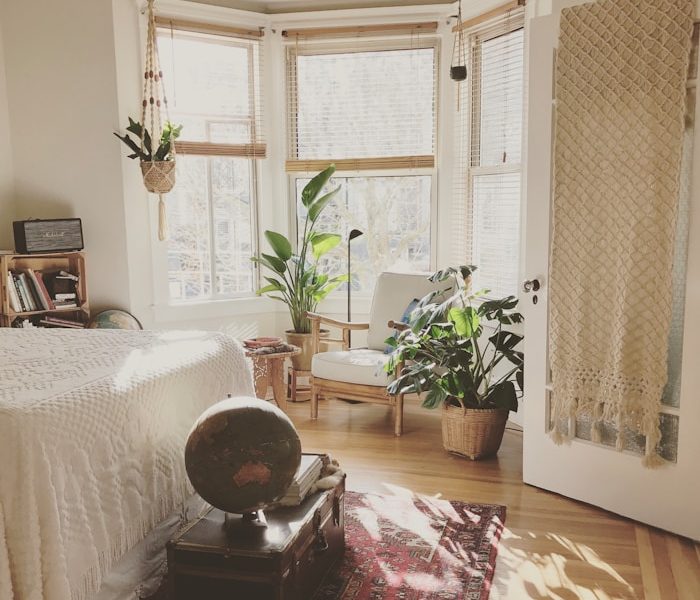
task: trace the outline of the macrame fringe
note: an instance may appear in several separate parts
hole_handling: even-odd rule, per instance
[[[583,381],[575,377],[568,379],[564,389],[553,395],[551,409],[553,426],[549,436],[558,446],[569,442],[576,436],[570,424],[578,418],[585,416],[591,418],[591,442],[601,444],[604,423],[614,423],[617,430],[615,449],[620,452],[625,450],[625,431],[628,427],[646,437],[647,443],[642,462],[645,467],[654,468],[668,464],[657,452],[661,436],[659,421],[662,391],[654,389],[642,391],[616,388],[588,380]],[[597,398],[606,398],[604,403]]]
[[[159,194],[158,211],[159,218],[158,227],[158,238],[160,241],[164,241],[168,239],[168,227],[166,207],[164,199],[163,194]]]

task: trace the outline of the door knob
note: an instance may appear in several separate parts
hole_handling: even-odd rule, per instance
[[[523,282],[522,288],[525,293],[536,292],[540,290],[541,286],[540,282],[537,278],[532,280],[527,280]]]

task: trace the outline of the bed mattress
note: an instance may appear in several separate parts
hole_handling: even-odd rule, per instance
[[[200,412],[228,395],[253,395],[252,378],[240,345],[224,334],[197,332],[140,332],[105,330],[17,330],[0,328],[0,575],[0,597],[4,600],[83,600],[96,592],[112,566],[191,495],[182,457],[187,434]]]

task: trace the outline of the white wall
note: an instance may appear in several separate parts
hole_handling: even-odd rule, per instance
[[[13,244],[11,230],[11,222],[14,217],[14,186],[12,168],[12,159],[9,116],[5,72],[4,49],[1,25],[0,27],[0,249],[12,249]]]
[[[120,149],[111,132],[118,127],[117,97],[111,0],[60,0],[28,0],[21,2],[6,0],[1,5],[0,20],[4,42],[16,199],[16,213],[19,218],[79,217],[83,219],[85,241],[88,258],[88,283],[93,306],[129,307],[129,283],[126,258],[127,247],[123,184],[121,180]]]

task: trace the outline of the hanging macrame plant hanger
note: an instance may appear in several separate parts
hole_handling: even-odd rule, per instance
[[[162,109],[168,122],[168,107],[163,85],[163,76],[159,62],[154,5],[155,0],[148,0],[147,9],[148,23],[145,59],[140,143],[142,152],[150,152],[150,160],[142,159],[140,163],[144,184],[147,190],[159,196],[158,210],[159,216],[158,237],[161,241],[167,239],[167,222],[164,195],[171,191],[175,184],[176,170],[174,141],[162,152],[157,152],[163,132]]]

